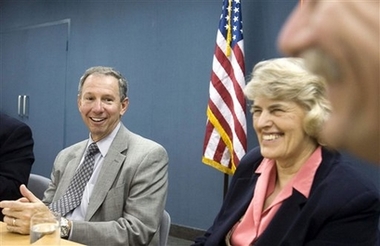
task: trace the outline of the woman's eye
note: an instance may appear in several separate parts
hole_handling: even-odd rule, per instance
[[[251,109],[251,113],[254,115],[259,115],[261,112],[261,110],[257,109]]]
[[[282,109],[276,108],[274,109],[272,109],[271,112],[273,113],[284,112]]]

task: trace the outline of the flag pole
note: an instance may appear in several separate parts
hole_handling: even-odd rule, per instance
[[[231,42],[232,36],[231,17],[231,10],[232,12],[231,0],[228,0],[228,19],[227,24],[228,22],[227,37],[227,43],[226,48],[227,48],[226,52],[226,56],[229,57],[231,54]],[[229,176],[227,173],[224,173],[223,192],[223,201],[225,198],[226,194],[228,190]]]
[[[241,158],[245,155],[247,147],[246,116],[246,105],[243,90],[245,82],[244,48],[241,9],[241,5],[240,1],[234,0],[224,0],[217,33],[213,61],[209,90],[209,98],[206,112],[207,116],[205,136],[203,147],[202,162],[221,171],[225,174],[223,178],[223,198],[226,194],[229,186],[229,176],[234,173]]]
[[[224,200],[228,190],[229,182],[229,175],[225,173],[224,174],[224,179],[223,194],[223,200]]]

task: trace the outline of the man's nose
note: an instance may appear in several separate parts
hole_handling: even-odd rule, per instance
[[[283,53],[290,56],[298,56],[298,54],[302,52],[303,49],[307,48],[308,43],[310,38],[310,29],[308,26],[308,22],[311,16],[307,12],[307,7],[300,4],[297,5],[293,11],[284,24],[281,30],[277,39],[277,45],[279,50]],[[306,3],[302,4],[306,6]]]
[[[100,100],[95,100],[93,106],[93,110],[96,111],[102,111],[104,109],[103,106],[103,102]]]

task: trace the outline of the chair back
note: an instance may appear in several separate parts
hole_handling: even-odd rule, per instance
[[[41,175],[35,174],[30,174],[28,184],[27,186],[30,191],[38,198],[41,200],[43,199],[43,196],[46,189],[47,189],[50,182],[50,179],[45,177]]]
[[[159,246],[166,246],[167,244],[168,239],[169,235],[171,222],[171,218],[169,214],[165,209],[164,211],[160,227],[159,236]]]

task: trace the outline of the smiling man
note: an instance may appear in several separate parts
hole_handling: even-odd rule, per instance
[[[4,221],[7,225],[8,230],[15,233],[28,234],[30,217],[37,211],[52,210],[61,213],[61,237],[87,245],[158,245],[159,235],[158,231],[166,200],[167,190],[167,174],[168,156],[166,151],[161,145],[131,132],[121,123],[121,118],[127,110],[129,103],[127,95],[127,81],[120,73],[109,67],[94,67],[87,70],[80,79],[78,91],[78,107],[84,122],[90,131],[88,139],[68,147],[60,152],[56,158],[51,176],[52,181],[45,192],[43,201],[39,200],[23,185],[19,188],[24,198],[16,201],[4,201],[0,202],[4,215]]]
[[[380,165],[380,61],[380,23],[379,0],[350,0],[346,1],[340,0],[309,0],[296,7],[284,25],[278,39],[279,48],[285,55],[304,57],[310,70],[326,78],[328,85],[328,95],[333,107],[331,116],[323,128],[324,134],[329,143],[336,148],[347,150],[360,157]]]

